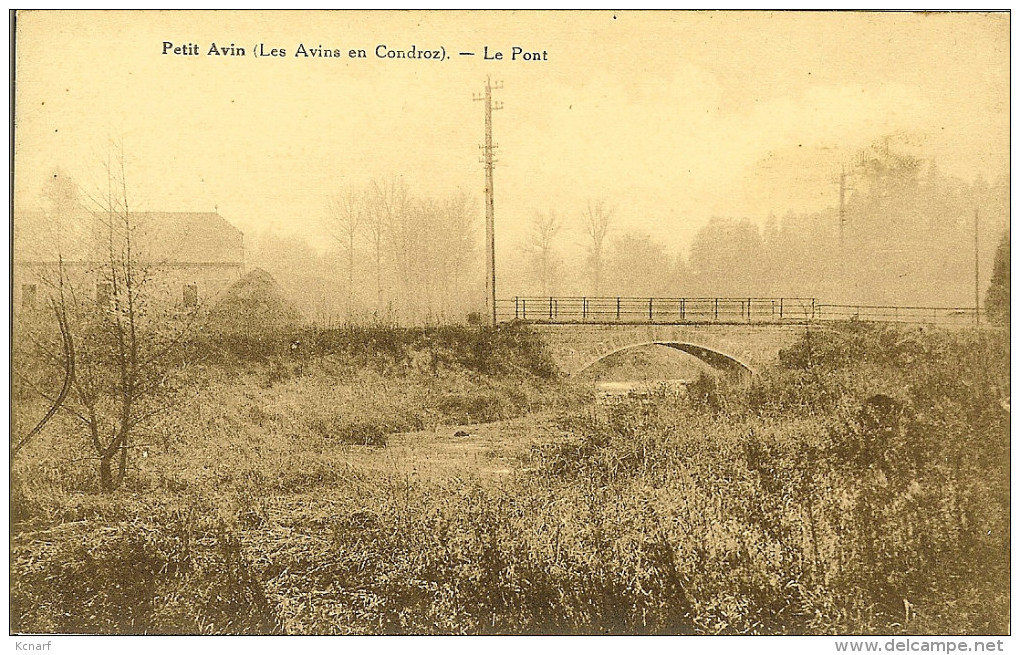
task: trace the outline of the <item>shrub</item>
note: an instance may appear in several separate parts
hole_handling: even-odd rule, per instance
[[[228,365],[238,362],[305,361],[331,356],[354,368],[370,368],[381,371],[408,366],[423,354],[430,366],[455,366],[486,375],[534,376],[543,379],[556,377],[557,371],[540,337],[523,324],[512,323],[491,327],[446,326],[423,328],[380,326],[348,326],[330,329],[306,328],[239,336],[208,332],[192,335],[186,349],[188,360]]]

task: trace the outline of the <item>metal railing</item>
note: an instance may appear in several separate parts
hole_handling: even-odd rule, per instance
[[[766,298],[762,297],[698,297],[694,298],[622,297],[518,297],[497,301],[497,320],[501,322],[516,321],[550,324],[764,324],[801,323],[821,321],[850,321],[893,322],[965,326],[984,322],[983,311],[970,307],[919,307],[915,306],[819,304],[815,298],[795,297]]]
[[[622,297],[519,297],[497,302],[497,318],[502,321],[516,320],[539,323],[584,323],[591,324],[636,323],[670,324],[685,323],[759,323],[800,322],[812,320],[816,299],[791,297],[777,298],[746,297],[742,298],[700,298]]]

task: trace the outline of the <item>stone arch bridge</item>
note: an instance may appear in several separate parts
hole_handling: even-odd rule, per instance
[[[685,352],[718,369],[741,374],[751,373],[778,360],[779,351],[791,345],[809,329],[829,329],[821,325],[853,321],[923,324],[950,329],[970,328],[981,323],[981,312],[975,308],[842,305],[820,304],[813,298],[566,298],[515,298],[495,304],[493,321],[519,321],[531,325],[546,341],[556,364],[567,374],[577,373],[612,354],[640,346],[657,345]]]
[[[672,348],[689,354],[720,370],[736,374],[749,374],[777,361],[780,350],[789,347],[809,328],[804,324],[743,325],[737,324],[644,325],[636,324],[536,324],[531,325],[532,329],[543,338],[555,363],[565,373],[573,375],[616,353],[643,346],[656,345]]]

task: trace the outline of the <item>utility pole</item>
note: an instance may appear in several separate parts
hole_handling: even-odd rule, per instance
[[[499,146],[492,144],[492,111],[502,109],[503,105],[498,102],[494,104],[492,100],[492,91],[502,89],[502,82],[497,82],[494,86],[491,82],[491,78],[487,77],[484,94],[480,95],[474,95],[473,100],[485,102],[485,142],[481,147],[484,157],[480,160],[484,165],[485,169],[486,221],[486,302],[491,325],[495,326],[497,321],[496,308],[496,293],[494,219],[493,169],[497,160],[493,156],[493,150]]]
[[[847,175],[845,163],[842,162],[838,179],[839,194],[838,219],[839,223],[838,263],[838,272],[840,288],[840,293],[845,294],[849,279],[848,271],[851,267],[850,258],[846,244],[846,227],[847,223],[846,208],[846,192],[853,189],[847,183]]]
[[[839,178],[839,234],[840,244],[842,245],[844,241],[846,223],[845,200],[846,191],[853,188],[847,187],[845,165],[841,163],[841,170]]]
[[[980,326],[980,318],[979,307],[980,299],[979,276],[979,210],[975,207],[974,216],[974,286],[975,308],[975,326]]]

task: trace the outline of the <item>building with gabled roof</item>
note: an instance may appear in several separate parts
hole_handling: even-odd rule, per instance
[[[216,296],[244,275],[245,266],[243,233],[216,212],[132,212],[128,215],[132,237],[132,261],[145,272],[152,287],[170,302],[190,306],[212,303]],[[14,306],[25,310],[38,304],[40,288],[55,272],[59,261],[63,262],[65,273],[79,284],[86,282],[96,285],[97,299],[105,293],[102,264],[109,261],[108,251],[111,241],[117,241],[103,215],[83,212],[58,222],[40,212],[22,212],[15,215],[13,252]]]

